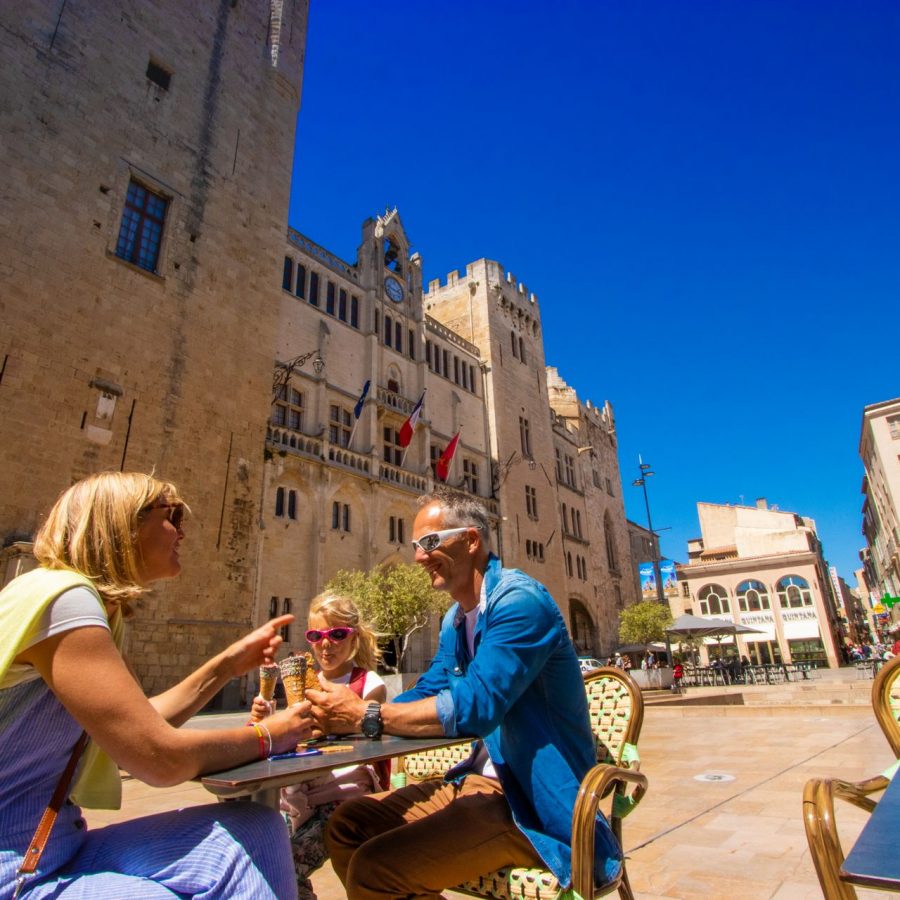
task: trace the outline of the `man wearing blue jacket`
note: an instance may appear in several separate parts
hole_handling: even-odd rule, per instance
[[[417,562],[426,569],[436,590],[447,591],[455,602],[443,619],[438,650],[429,668],[414,687],[387,704],[367,704],[346,688],[308,693],[324,731],[361,731],[374,738],[383,733],[411,736],[473,736],[472,756],[449,772],[443,781],[427,782],[341,804],[330,819],[326,841],[333,863],[350,899],[438,896],[441,891],[505,866],[550,868],[564,887],[571,881],[571,818],[579,783],[596,760],[582,676],[561,612],[543,585],[521,571],[505,569],[489,549],[489,525],[485,507],[468,497],[444,490],[424,498],[412,530]],[[601,883],[618,873],[622,853],[602,816],[597,828],[597,879]]]

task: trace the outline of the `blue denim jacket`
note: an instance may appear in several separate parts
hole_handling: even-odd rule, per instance
[[[429,668],[413,688],[395,699],[399,703],[435,696],[445,735],[483,737],[516,823],[563,886],[571,882],[571,826],[574,803],[582,777],[596,761],[584,687],[576,655],[559,609],[542,584],[519,570],[503,569],[498,558],[491,555],[485,572],[486,606],[477,621],[474,638],[476,651],[474,659],[468,655],[463,612],[455,603],[443,619],[438,650]],[[605,818],[598,817],[595,875],[603,882],[614,876],[620,867],[621,850]],[[468,761],[448,772],[448,781],[465,775]]]

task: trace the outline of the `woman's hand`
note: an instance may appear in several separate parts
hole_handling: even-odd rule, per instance
[[[310,711],[311,705],[307,700],[277,712],[266,718],[264,724],[272,738],[272,750],[273,754],[293,751],[298,743],[312,739],[313,721]]]
[[[311,712],[318,729],[327,734],[346,734],[358,732],[362,718],[368,704],[347,686],[341,685],[327,684],[320,690],[307,689],[306,696],[312,704]]]
[[[283,642],[278,630],[294,621],[295,617],[290,613],[272,619],[268,622],[234,643],[223,652],[233,677],[239,677],[255,667],[265,664],[273,664],[278,646]]]

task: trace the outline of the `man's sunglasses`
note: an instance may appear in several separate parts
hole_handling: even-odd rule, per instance
[[[169,504],[158,504],[145,507],[139,512],[142,516],[153,510],[158,509],[166,510],[166,517],[177,530],[181,530],[184,519],[185,512],[184,505],[180,503],[171,503]]]
[[[355,632],[355,628],[347,626],[339,626],[337,627],[322,629],[313,629],[307,630],[305,636],[308,643],[313,644],[319,643],[326,638],[333,642],[341,642],[348,638]]]
[[[468,531],[475,526],[466,526],[443,530],[423,535],[419,539],[411,541],[412,546],[421,550],[426,553],[432,553],[442,545],[449,537]]]

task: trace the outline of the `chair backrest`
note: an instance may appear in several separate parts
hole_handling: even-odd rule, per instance
[[[607,666],[586,674],[584,678],[591,725],[595,738],[598,762],[623,765],[623,753],[626,744],[636,744],[641,730],[643,718],[643,702],[640,688],[628,674],[614,667]]]
[[[636,744],[640,733],[643,717],[643,703],[640,688],[627,673],[614,667],[604,667],[590,671],[584,677],[591,727],[594,735],[598,762],[611,763],[628,767],[627,761],[623,762],[623,754],[626,744]],[[470,752],[471,740],[467,738],[462,743],[435,750],[409,754],[400,760],[398,768],[410,778],[421,781],[433,778],[441,778],[451,767],[467,758]]]
[[[892,659],[883,666],[873,682],[872,701],[876,718],[886,737],[895,756],[900,758],[900,656]]]
[[[398,759],[398,772],[404,773],[407,777],[417,781],[442,778],[447,771],[458,763],[468,758],[471,752],[472,738],[467,738],[461,743],[433,750],[409,754]]]

